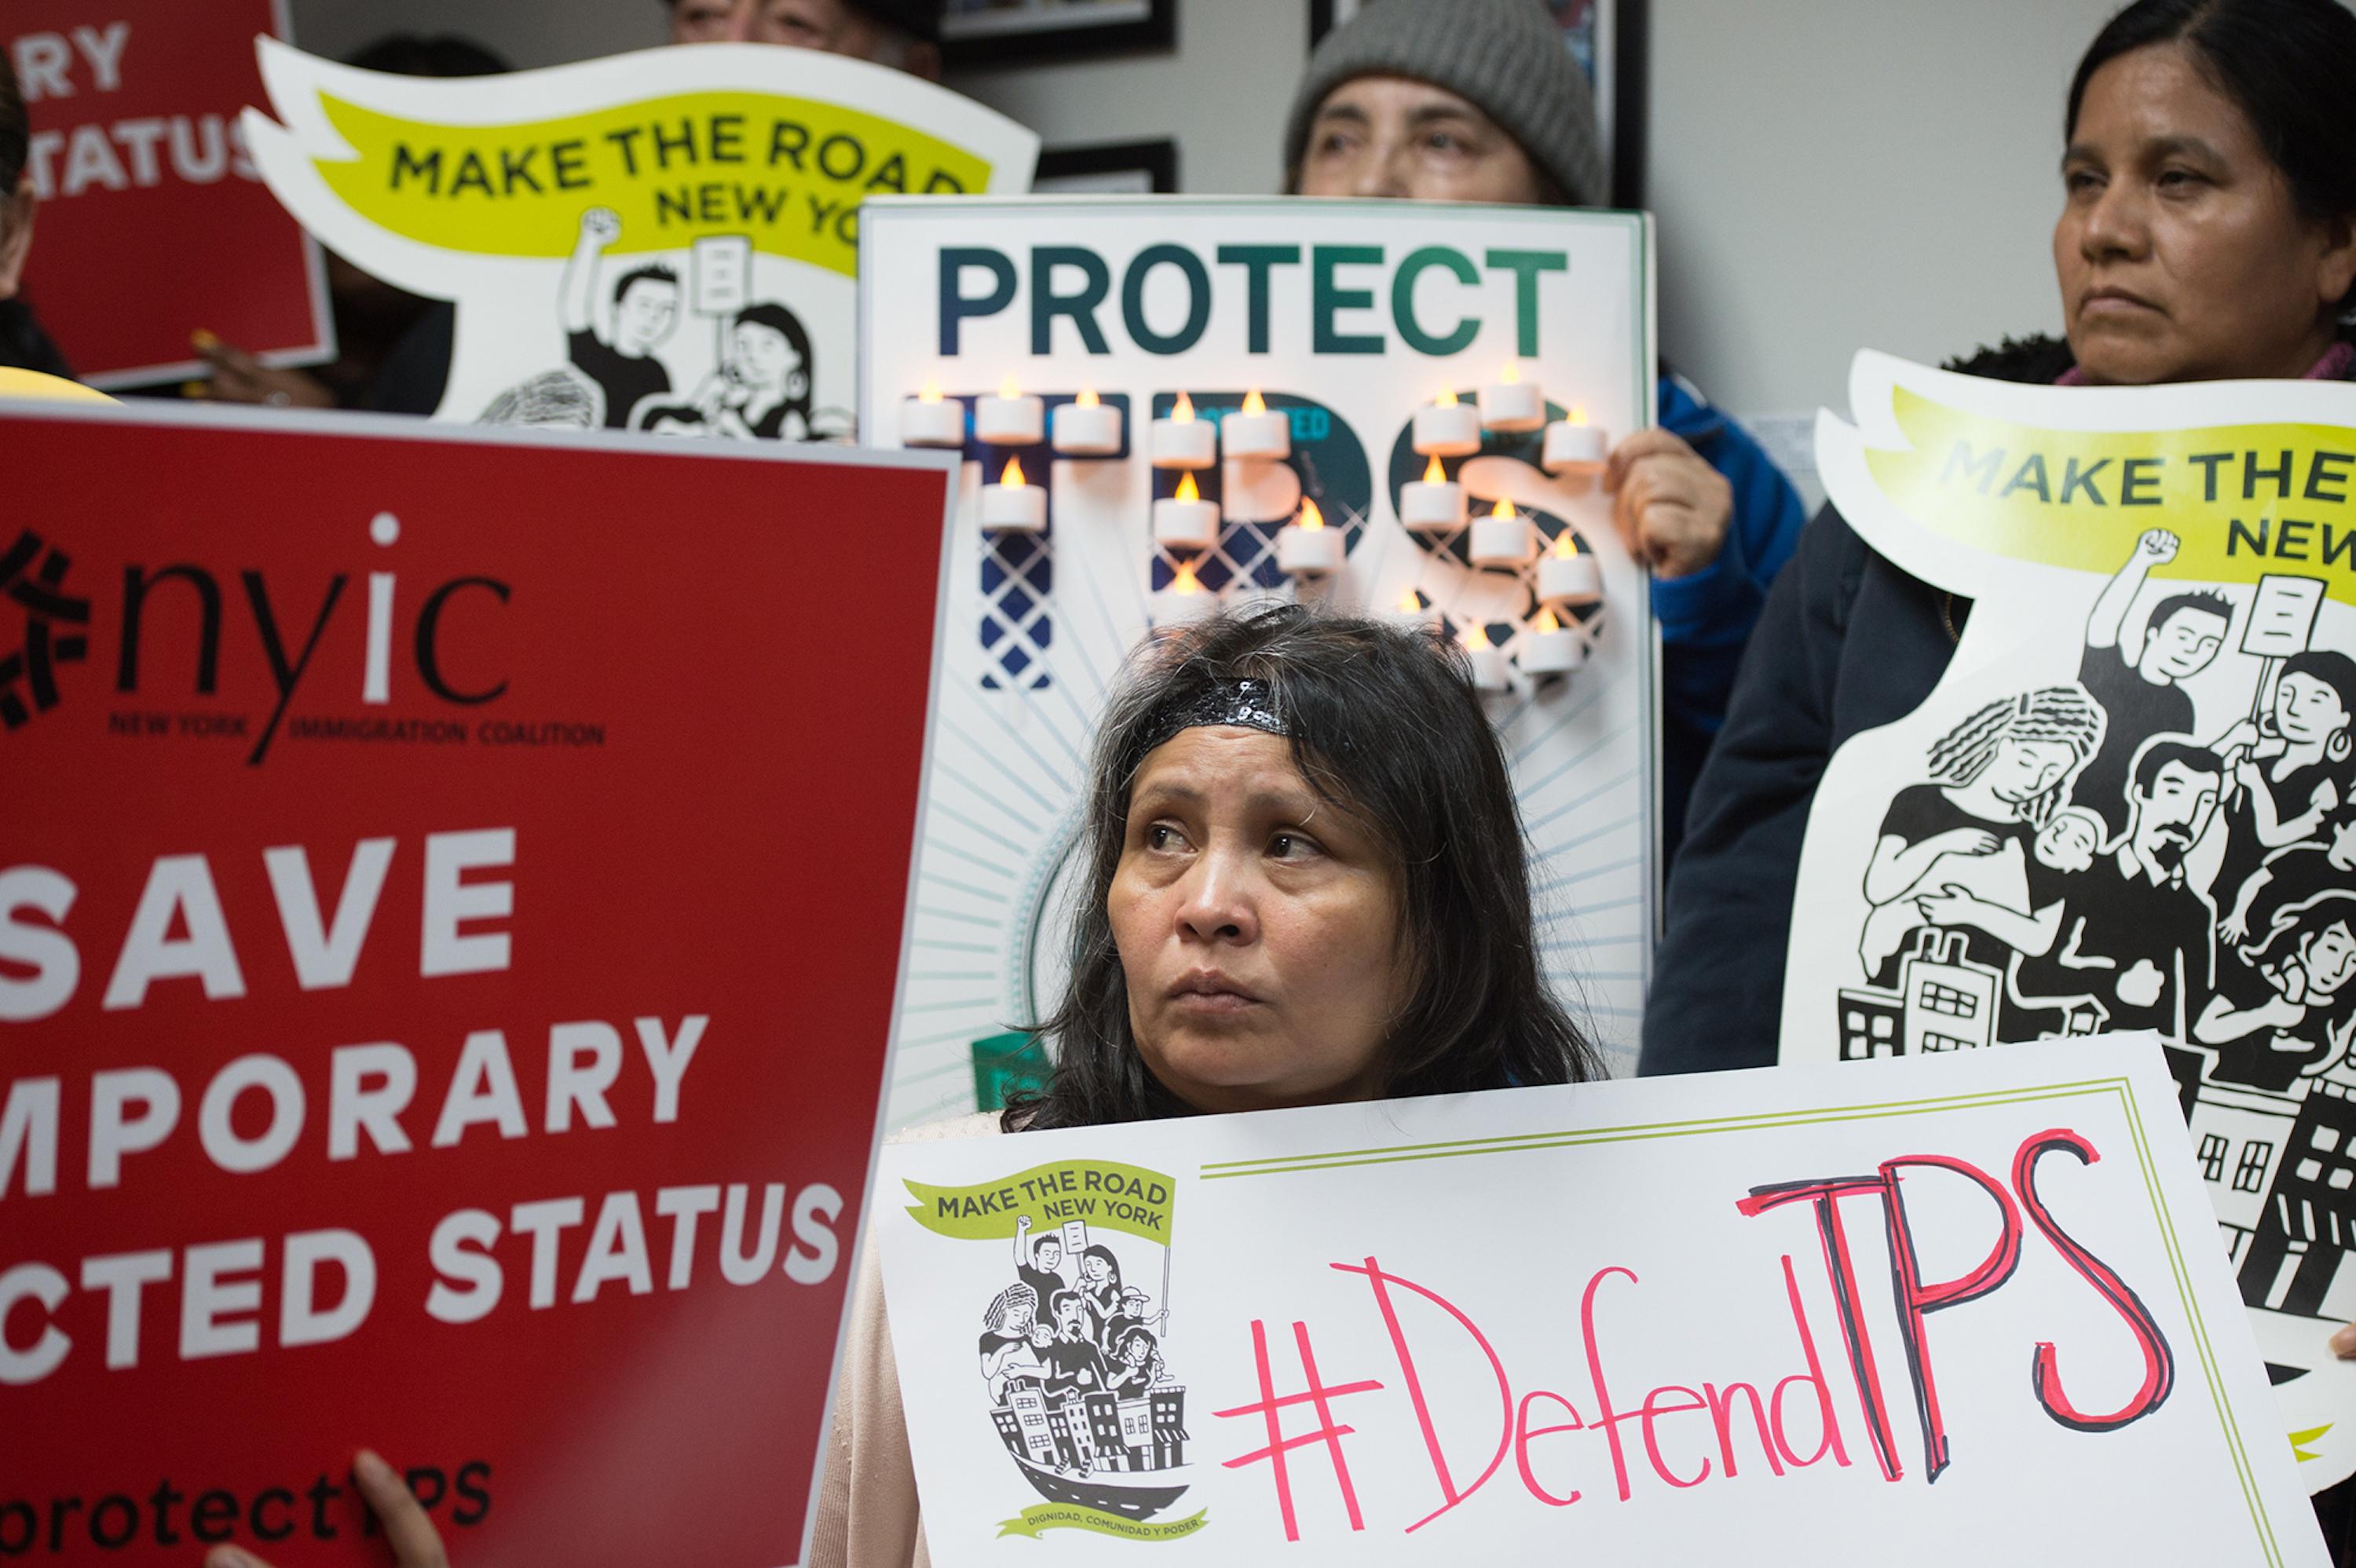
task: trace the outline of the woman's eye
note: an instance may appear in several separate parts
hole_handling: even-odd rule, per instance
[[[1320,848],[1315,841],[1305,835],[1291,833],[1280,833],[1272,837],[1269,845],[1270,853],[1279,859],[1301,859],[1318,852]]]
[[[1146,848],[1154,851],[1165,851],[1181,847],[1183,842],[1182,836],[1168,824],[1155,823],[1147,827],[1144,840]]]
[[[2207,183],[2205,176],[2194,171],[2179,169],[2169,169],[2162,172],[2157,183],[2164,189],[2184,191]]]

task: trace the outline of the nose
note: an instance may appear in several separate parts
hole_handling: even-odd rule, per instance
[[[1351,194],[1360,197],[1392,199],[1404,198],[1411,194],[1409,150],[1403,143],[1387,140],[1371,144],[1359,161]]]
[[[2081,234],[2081,251],[2088,261],[2138,259],[2147,251],[2149,234],[2146,195],[2134,180],[2115,178],[2104,187],[2089,212]]]
[[[725,41],[743,42],[753,41],[754,13],[758,0],[737,0],[731,7],[724,35]]]
[[[1216,848],[1198,857],[1183,876],[1175,920],[1180,942],[1213,945],[1247,945],[1257,940],[1258,933],[1254,884],[1245,856]]]

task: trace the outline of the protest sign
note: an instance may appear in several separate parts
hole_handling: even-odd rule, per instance
[[[1909,1054],[2144,1027],[2162,1032],[2230,1255],[2275,1373],[2306,1478],[2319,1489],[2356,1469],[2356,1371],[2328,1353],[2329,1328],[2356,1316],[2356,772],[2350,760],[2356,719],[2356,516],[2346,478],[2356,470],[2356,390],[2333,383],[2270,382],[2131,389],[2036,389],[1947,375],[1866,353],[1851,377],[1857,426],[1821,417],[1818,460],[1833,502],[1873,549],[1971,607],[1950,668],[1920,710],[1840,748],[1815,795],[1799,879],[1781,1028],[1785,1061]]]
[[[189,334],[208,329],[273,365],[310,364],[332,356],[334,336],[317,250],[261,183],[238,118],[262,87],[253,55],[256,34],[286,37],[284,0],[12,0],[1,33],[24,93],[32,133],[25,161],[39,207],[39,243],[26,291],[47,328],[83,379],[99,386],[129,385],[197,372]]]
[[[1655,347],[1649,222],[1639,215],[1360,202],[1114,199],[871,203],[865,225],[862,427],[878,444],[955,448],[964,458],[939,743],[925,788],[937,827],[919,852],[919,924],[889,1116],[902,1125],[980,1103],[1042,1062],[1027,1033],[1059,992],[1088,741],[1106,695],[1139,639],[1219,605],[1290,598],[1396,617],[1473,646],[1531,837],[1547,968],[1617,1067],[1633,1064],[1655,922],[1654,630],[1645,577],[1622,548],[1597,478],[1609,441],[1653,422]]]
[[[2139,1562],[2320,1564],[2327,1561],[2185,1148],[2171,1083],[2147,1037],[1955,1060],[1618,1082],[887,1147],[873,1211],[930,1555],[946,1568],[1033,1559],[1044,1536],[1158,1563],[1269,1563],[1336,1548],[1368,1564],[1581,1558],[1631,1562]],[[1087,1222],[1091,1245],[1077,1258],[1025,1244],[1067,1217]]]
[[[946,195],[1027,189],[1038,140],[1009,119],[905,73],[820,51],[742,44],[665,48],[494,78],[423,81],[347,69],[263,41],[261,59],[276,122],[254,110],[244,120],[255,160],[274,192],[313,234],[367,271],[420,294],[457,302],[454,357],[439,416],[455,421],[583,425],[704,436],[798,440],[851,433],[861,203],[883,192]]]
[[[948,485],[938,460],[489,435],[394,420],[21,408],[0,414],[11,464],[0,606],[0,1401],[11,1438],[0,1479],[0,1552],[16,1560],[177,1563],[230,1536],[284,1562],[373,1562],[346,1466],[363,1443],[401,1465],[459,1560],[648,1561],[692,1541],[699,1560],[763,1568],[798,1561],[855,1224],[873,1157],[937,635],[928,612],[882,629],[851,596],[813,591],[887,549],[913,583],[938,579]]]

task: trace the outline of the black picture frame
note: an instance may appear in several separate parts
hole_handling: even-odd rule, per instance
[[[1178,192],[1179,151],[1173,139],[1154,140],[1044,149],[1040,153],[1033,188],[1034,193],[1173,194]]]
[[[1612,182],[1611,205],[1627,209],[1642,207],[1645,168],[1645,131],[1647,106],[1649,0],[1591,0],[1597,17],[1598,50],[1596,96]],[[1310,43],[1312,49],[1336,25],[1351,18],[1371,0],[1310,0]]]
[[[941,47],[945,62],[951,69],[970,66],[1045,62],[1105,54],[1171,48],[1175,44],[1177,0],[978,0],[970,10],[948,9],[941,21]]]

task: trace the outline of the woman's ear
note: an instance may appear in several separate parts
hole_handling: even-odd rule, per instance
[[[787,393],[789,398],[798,400],[808,395],[809,388],[809,378],[806,368],[797,368],[787,377]]]
[[[2356,289],[2356,213],[2340,214],[2326,220],[2322,231],[2324,248],[2317,261],[2317,290],[2319,301],[2337,316],[2349,303],[2351,289]]]
[[[2334,731],[2327,741],[2326,754],[2335,761],[2344,761],[2349,757],[2352,750],[2356,750],[2356,743],[2352,743],[2348,728],[2343,728]]]
[[[37,202],[29,169],[22,173],[15,191],[0,200],[0,301],[13,298],[18,290],[24,264],[32,242]]]

